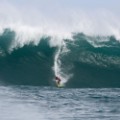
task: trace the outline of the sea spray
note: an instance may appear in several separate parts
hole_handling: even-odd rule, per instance
[[[66,85],[64,84],[68,81],[67,80],[64,73],[62,72],[61,67],[60,55],[62,51],[61,50],[63,46],[63,42],[61,42],[60,46],[58,46],[55,56],[54,63],[54,67],[53,67],[55,75],[56,76],[60,78],[61,80],[61,84],[63,84]]]

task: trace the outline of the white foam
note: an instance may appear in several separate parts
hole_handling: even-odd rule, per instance
[[[40,9],[37,5],[37,1],[35,1],[35,3],[36,7],[32,5],[31,1],[28,5],[28,2],[24,7],[23,4],[19,5],[15,3],[8,0],[4,0],[0,1],[0,33],[3,33],[3,29],[5,28],[9,28],[17,33],[16,40],[14,44],[13,42],[12,48],[17,47],[17,46],[21,47],[25,44],[27,44],[32,41],[33,41],[36,46],[43,35],[50,36],[52,37],[50,44],[51,46],[55,46],[61,44],[62,39],[65,38],[70,38],[72,32],[82,32],[88,35],[113,35],[118,39],[120,39],[120,24],[119,26],[120,17],[112,11],[107,9],[97,9],[96,7],[96,11],[91,10],[74,8],[70,7],[68,9],[66,8],[61,9],[59,5],[53,5],[51,6],[57,8],[56,9],[56,11],[50,11],[49,8],[50,10],[51,5],[48,6],[47,7],[46,12],[44,8],[47,3],[45,2],[44,6],[40,5]],[[40,2],[38,2],[42,4],[44,3]]]

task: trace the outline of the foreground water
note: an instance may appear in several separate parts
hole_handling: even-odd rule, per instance
[[[119,120],[120,118],[120,90],[119,88],[115,89],[111,88],[105,89],[73,89],[61,88],[61,89],[53,87],[42,87],[22,86],[0,86],[0,120],[102,120]]]

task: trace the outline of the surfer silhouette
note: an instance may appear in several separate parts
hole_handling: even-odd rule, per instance
[[[60,85],[61,79],[60,78],[56,76],[55,79],[58,85],[59,83]]]

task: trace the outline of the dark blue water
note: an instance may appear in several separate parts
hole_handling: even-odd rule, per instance
[[[88,88],[82,89],[67,89],[63,88],[47,87],[43,87],[23,86],[0,86],[0,120],[102,120],[119,120],[120,118],[120,88],[89,89]]]

